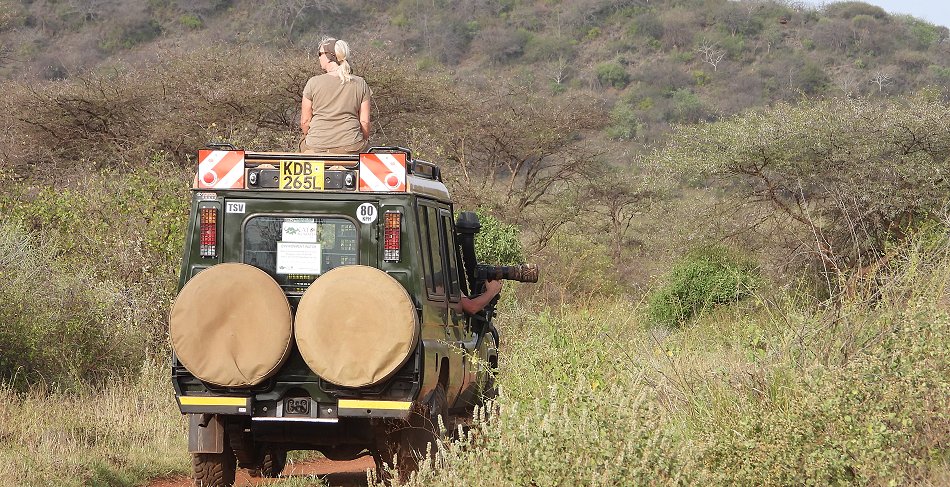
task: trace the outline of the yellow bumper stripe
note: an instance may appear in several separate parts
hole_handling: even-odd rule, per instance
[[[248,398],[242,397],[210,397],[188,396],[179,396],[179,401],[182,406],[241,406],[246,407],[248,404]]]
[[[338,404],[338,408],[343,409],[360,409],[405,410],[409,410],[411,406],[412,402],[392,401],[351,400],[345,399],[341,399]]]

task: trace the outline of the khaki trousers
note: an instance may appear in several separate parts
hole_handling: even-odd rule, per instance
[[[302,138],[299,145],[300,152],[306,154],[357,154],[365,151],[368,147],[369,143],[368,138],[350,145],[328,149],[317,149],[309,147],[306,143],[306,138]]]

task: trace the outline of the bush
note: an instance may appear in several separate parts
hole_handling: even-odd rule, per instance
[[[878,19],[885,19],[890,16],[883,8],[863,2],[853,1],[846,1],[829,4],[823,8],[829,16],[840,17],[845,19],[849,19],[861,15],[866,15]]]
[[[142,20],[138,22],[115,29],[102,40],[99,45],[100,49],[105,52],[110,53],[125,49],[130,49],[136,46],[150,41],[155,39],[161,35],[163,31],[162,26],[154,19]]]
[[[915,221],[942,216],[950,186],[946,162],[950,152],[950,127],[945,123],[950,107],[944,99],[929,92],[917,96],[884,100],[848,99],[804,101],[796,105],[780,104],[759,113],[750,113],[717,123],[678,127],[666,149],[656,154],[661,166],[672,166],[679,174],[727,181],[743,200],[766,204],[773,212],[778,233],[775,245],[808,246],[814,250],[806,257],[833,262],[831,267],[841,270],[874,262],[884,255],[886,242],[900,241]]]
[[[524,253],[520,239],[520,231],[517,226],[505,223],[484,211],[477,211],[480,221],[481,229],[476,238],[476,257],[479,262],[494,265],[512,265],[524,263],[525,259]]]
[[[204,24],[201,18],[197,15],[193,13],[184,13],[179,18],[179,23],[187,29],[192,30],[197,30],[202,28]]]
[[[621,101],[617,103],[611,111],[611,125],[607,128],[607,132],[610,137],[623,140],[635,138],[642,129],[643,124],[639,118],[635,109],[627,103]]]
[[[61,256],[55,242],[48,234],[38,235],[30,234],[19,226],[5,222],[0,224],[0,290],[0,344],[0,378],[19,388],[39,382],[55,387],[71,387],[83,383],[96,383],[114,376],[131,376],[139,371],[145,350],[144,330],[133,327],[135,311],[127,308],[133,302],[122,288],[109,281],[101,281],[73,266]],[[139,303],[144,307],[155,303]]]
[[[606,87],[613,87],[619,89],[623,88],[630,82],[630,77],[623,66],[612,62],[600,64],[596,68],[596,74],[597,78],[602,85]]]
[[[758,278],[758,270],[755,264],[722,247],[703,247],[688,253],[675,265],[663,285],[649,294],[646,315],[651,324],[672,327],[679,326],[698,313],[715,305],[737,302],[751,295],[757,286]]]
[[[172,164],[155,157],[154,167],[135,174],[107,173],[87,177],[80,189],[34,183],[33,187],[19,184],[0,197],[0,211],[9,222],[16,222],[33,240],[48,247],[48,253],[36,256],[35,263],[51,270],[48,277],[33,271],[34,279],[55,283],[46,288],[26,283],[7,288],[10,299],[18,299],[39,310],[22,316],[14,310],[5,318],[15,321],[22,339],[52,333],[59,326],[70,326],[81,330],[102,325],[102,340],[108,340],[111,334],[135,336],[136,349],[164,353],[166,345],[167,313],[177,285],[177,272],[182,249],[187,209],[190,203],[187,182],[191,179]],[[101,365],[104,371],[113,370],[109,350],[104,350]],[[105,375],[94,362],[82,373],[90,376]],[[115,353],[124,356],[124,344],[117,338]],[[38,370],[56,369],[54,365],[40,365]],[[69,321],[76,312],[75,323],[67,325],[59,323]],[[89,338],[95,342],[100,336],[90,331]],[[56,324],[43,324],[43,320],[53,320]],[[82,346],[98,347],[98,342]]]
[[[496,404],[499,414],[478,417],[459,443],[442,445],[436,454],[440,470],[423,467],[410,486],[516,485],[560,486],[569,485],[691,485],[693,479],[687,467],[689,449],[685,443],[677,441],[674,427],[664,418],[666,411],[646,384],[636,363],[627,362],[627,350],[636,350],[647,337],[629,329],[635,310],[627,305],[600,302],[593,308],[561,313],[535,309],[503,309],[499,314],[505,318],[501,341],[506,348],[505,364],[497,377],[501,391]]]
[[[708,117],[707,110],[703,103],[695,93],[688,89],[680,89],[673,92],[672,97],[672,105],[670,113],[668,115],[668,120],[672,122],[687,123],[696,123],[705,119]]]
[[[932,77],[941,82],[946,83],[950,82],[950,67],[945,67],[937,65],[930,65],[928,69]]]
[[[654,40],[658,40],[662,38],[664,33],[664,27],[662,22],[654,13],[646,12],[637,16],[629,27],[628,32],[633,35],[642,35]]]
[[[940,40],[946,36],[945,30],[942,36],[939,27],[926,22],[914,21],[910,29],[910,33],[916,44],[921,49],[926,49]]]

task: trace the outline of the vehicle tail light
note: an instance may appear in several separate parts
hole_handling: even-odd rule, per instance
[[[200,208],[200,257],[216,257],[217,231],[217,208]]]
[[[398,262],[400,258],[401,219],[401,213],[397,211],[386,211],[384,217],[384,261],[389,262]]]

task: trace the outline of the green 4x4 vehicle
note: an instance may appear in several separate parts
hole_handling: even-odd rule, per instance
[[[168,321],[172,345],[172,380],[180,411],[189,417],[189,449],[193,456],[195,483],[206,486],[232,485],[238,465],[264,477],[278,475],[290,449],[318,450],[329,459],[344,460],[372,453],[378,468],[396,458],[400,474],[414,468],[426,443],[472,414],[474,407],[493,394],[498,338],[492,323],[495,300],[473,316],[462,311],[461,301],[470,289],[479,290],[486,280],[502,278],[537,282],[536,266],[494,267],[477,264],[473,244],[480,225],[474,213],[463,212],[455,222],[452,202],[436,165],[413,158],[409,149],[376,147],[360,155],[317,155],[245,152],[226,145],[200,151],[177,297]]]

